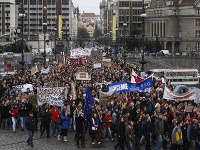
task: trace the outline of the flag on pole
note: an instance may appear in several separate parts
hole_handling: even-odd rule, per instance
[[[86,93],[85,101],[84,110],[84,118],[85,118],[89,115],[90,111],[90,105],[93,105],[94,103],[94,99],[92,95],[92,93],[89,86],[88,88],[87,86]]]
[[[136,74],[134,70],[132,70],[131,79],[131,83],[138,83],[143,81],[144,79],[140,77]]]

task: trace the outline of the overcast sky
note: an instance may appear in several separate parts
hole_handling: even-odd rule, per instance
[[[72,0],[74,5],[77,6],[79,6],[80,13],[83,13],[81,12],[85,11],[85,13],[96,13],[94,14],[99,15],[100,13],[99,5],[101,0]]]

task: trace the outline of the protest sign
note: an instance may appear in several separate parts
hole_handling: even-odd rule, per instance
[[[78,72],[74,75],[76,76],[76,80],[91,80],[91,74],[90,76],[88,72]]]
[[[49,103],[49,105],[51,101],[53,101],[57,102],[59,98],[57,97],[61,97],[62,100],[64,100],[64,96],[65,90],[68,90],[64,87],[54,87],[52,88],[37,88],[37,97],[38,105],[40,106],[44,104],[45,103]]]
[[[41,73],[44,74],[48,74],[50,70],[49,67],[47,68],[41,68]]]
[[[101,63],[96,63],[92,65],[94,66],[93,67],[96,69],[97,68],[101,68]]]
[[[112,65],[111,59],[102,59],[104,66],[109,67],[113,66]]]
[[[33,91],[33,85],[31,84],[24,84],[20,85],[17,85],[13,86],[14,89],[21,93],[28,92],[29,91]]]
[[[77,67],[77,72],[85,72],[86,68],[85,70],[85,66],[81,67]]]
[[[39,72],[38,67],[36,64],[33,68],[32,66],[31,73],[31,75],[33,75],[38,72]]]

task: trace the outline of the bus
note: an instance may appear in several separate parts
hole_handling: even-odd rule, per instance
[[[199,77],[200,79],[199,72],[197,69],[184,68],[180,68],[182,69],[152,69],[148,70],[150,71],[155,74],[153,75],[156,77],[164,77],[167,83],[168,81],[173,85],[184,85],[190,87],[198,87],[200,82]]]

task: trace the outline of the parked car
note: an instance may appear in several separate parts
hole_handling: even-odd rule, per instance
[[[181,53],[178,52],[174,54],[177,56],[181,56]]]
[[[160,51],[156,53],[156,56],[165,56],[165,54],[161,51]]]
[[[189,54],[190,53],[184,52],[182,52],[182,56],[188,56]]]

